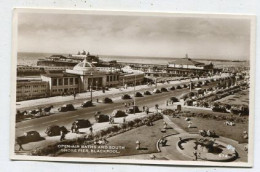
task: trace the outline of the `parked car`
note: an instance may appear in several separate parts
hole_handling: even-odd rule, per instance
[[[153,93],[158,94],[156,93],[160,93],[162,92],[158,89],[154,89],[153,92]]]
[[[161,90],[161,92],[167,92],[168,90],[166,88],[162,87]]]
[[[139,108],[137,107],[139,106],[132,106],[127,109],[127,113],[131,114],[140,112]]]
[[[140,92],[136,92],[135,95],[135,97],[143,97],[143,96]]]
[[[179,85],[175,88],[177,89],[181,89],[183,88]]]
[[[126,99],[131,99],[131,96],[129,94],[125,94],[121,96],[121,99],[125,100]]]
[[[176,89],[174,88],[176,87],[172,86],[168,88],[169,91],[174,90]]]
[[[116,109],[116,110],[113,111],[111,116],[116,118],[117,117],[122,117],[127,116],[125,112],[121,110]]]
[[[183,84],[182,86],[183,88],[187,88],[189,86],[187,84]]]
[[[55,136],[60,135],[61,131],[66,132],[64,133],[68,133],[68,130],[63,126],[61,127],[56,125],[52,125],[48,127],[47,128],[45,132],[48,136]]]
[[[107,115],[102,114],[100,111],[98,112],[96,112],[95,117],[96,122],[100,123],[101,122],[108,122],[109,120],[109,116]]]
[[[84,101],[81,105],[81,107],[89,107],[93,106],[93,103],[90,101]]]
[[[23,136],[17,137],[17,140],[19,140],[19,142],[24,144],[26,143],[33,142],[41,140],[41,136],[40,136],[39,132],[35,131],[27,131],[29,132],[25,132]]]
[[[67,104],[65,105],[64,105],[59,108],[58,109],[59,112],[63,112],[75,110],[74,106],[71,104]]]
[[[89,120],[85,119],[78,119],[72,123],[72,126],[75,126],[76,124],[77,128],[86,128],[91,127],[91,124]]]
[[[111,99],[107,97],[106,97],[101,101],[104,103],[113,103],[112,99]]]
[[[151,92],[150,91],[146,91],[145,90],[144,95],[151,95]]]

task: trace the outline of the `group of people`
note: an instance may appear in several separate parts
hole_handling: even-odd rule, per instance
[[[134,102],[128,102],[130,103],[125,102],[124,104],[125,108],[127,108],[134,105]]]
[[[147,106],[143,106],[143,112],[146,112],[147,115],[149,112],[149,107]]]
[[[110,114],[109,116],[109,124],[114,124],[114,116],[113,118]]]

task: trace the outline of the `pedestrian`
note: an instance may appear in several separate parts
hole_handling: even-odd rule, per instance
[[[167,129],[167,124],[164,120],[164,124],[163,122],[164,126],[164,129]]]
[[[74,91],[73,96],[75,101],[76,96],[76,92]]]
[[[145,106],[143,106],[143,112],[145,112]]]
[[[126,108],[128,107],[127,103],[125,102],[124,104]]]
[[[75,124],[73,123],[71,127],[71,132],[74,133],[75,131]]]
[[[99,101],[98,97],[96,100],[97,104]]]
[[[91,126],[90,129],[89,129],[91,134],[93,134],[93,128]]]
[[[76,134],[77,133],[79,132],[79,128],[77,124],[76,123],[74,129]]]
[[[146,112],[147,116],[149,112],[149,108],[147,107],[146,107]]]
[[[16,140],[16,141],[19,147],[19,151],[24,150],[22,146],[22,141],[19,139]]]
[[[198,156],[197,151],[195,151],[193,152],[194,158],[194,160],[197,161]]]
[[[123,118],[123,123],[126,123],[126,117]]]
[[[62,129],[60,133],[61,133],[60,141],[66,140],[65,139],[65,135],[66,135],[64,131]]]
[[[168,106],[168,99],[166,102],[166,106]]]

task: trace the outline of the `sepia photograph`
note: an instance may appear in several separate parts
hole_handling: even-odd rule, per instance
[[[11,127],[10,159],[17,160],[63,161],[171,165],[227,166],[248,167],[253,166],[254,118],[255,44],[255,16],[247,15],[158,12],[99,11],[79,10],[17,8],[13,12],[12,50]]]

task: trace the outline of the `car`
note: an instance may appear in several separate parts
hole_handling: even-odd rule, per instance
[[[93,106],[93,105],[92,101],[84,101],[81,105],[81,107],[89,107]]]
[[[151,92],[150,91],[146,91],[145,90],[144,95],[151,95]]]
[[[158,89],[154,89],[153,92],[153,93],[158,94],[156,93],[160,93],[162,92]]]
[[[127,109],[127,113],[131,114],[140,112],[139,108],[137,107],[139,106],[132,106]]]
[[[168,92],[168,90],[166,88],[162,87],[161,90],[161,92]]]
[[[111,116],[116,118],[119,117],[123,117],[127,116],[125,112],[121,110],[120,110],[117,109],[113,111],[111,115]]]
[[[181,89],[183,88],[179,85],[175,88],[177,89]]]
[[[171,86],[171,87],[167,89],[170,91],[177,89],[175,87],[175,86]]]
[[[113,103],[112,99],[107,97],[106,97],[101,101],[104,103]]]
[[[17,140],[19,140],[19,142],[24,144],[26,143],[33,142],[41,140],[41,136],[40,136],[39,132],[35,131],[27,131],[29,132],[25,132],[23,136],[17,137]]]
[[[121,99],[125,100],[126,99],[131,99],[131,96],[129,94],[125,94],[121,96]]]
[[[135,97],[143,97],[142,93],[138,92],[136,92],[135,95]]]
[[[109,116],[107,115],[101,114],[101,112],[97,112],[95,115],[95,118],[96,122],[100,123],[101,122],[108,122],[109,120]]]
[[[58,109],[59,113],[60,112],[72,111],[75,110],[74,106],[71,104],[68,104],[64,105],[59,108]]]
[[[60,135],[61,131],[66,132],[64,133],[68,133],[68,130],[63,126],[61,127],[56,125],[52,125],[48,127],[47,128],[45,132],[48,136],[56,136]]]
[[[78,119],[72,123],[72,126],[75,126],[76,125],[78,129],[81,128],[86,128],[91,127],[91,124],[89,120],[85,119]]]

